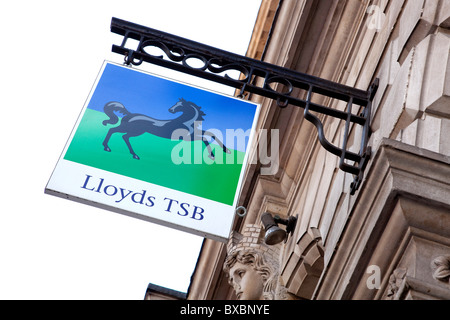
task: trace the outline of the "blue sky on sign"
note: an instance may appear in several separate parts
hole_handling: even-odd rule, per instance
[[[202,243],[202,238],[115,213],[44,194],[45,186],[67,142],[104,60],[123,63],[123,56],[111,52],[111,44],[120,44],[123,38],[110,32],[111,17],[115,17],[160,30],[245,56],[261,0],[136,0],[130,4],[120,0],[87,0],[69,1],[47,0],[26,0],[22,1],[3,1],[0,10],[0,25],[4,50],[0,50],[2,65],[1,95],[4,116],[0,130],[2,155],[0,162],[2,170],[0,222],[0,299],[138,299],[143,299],[148,283],[186,292]],[[142,63],[139,69],[227,94],[233,95],[234,90],[203,80]]]
[[[242,129],[244,133],[251,128],[255,117],[256,105],[234,98],[188,85],[141,72],[136,72],[134,69],[107,63],[88,105],[88,108],[102,112],[105,104],[111,101],[117,101],[123,104],[129,112],[143,114],[156,119],[164,120],[176,118],[181,115],[169,113],[168,109],[178,102],[180,98],[193,102],[200,107],[205,114],[201,127],[205,130],[215,129],[221,132],[227,146],[226,135],[227,129],[238,133],[237,129]],[[242,144],[236,141],[229,144],[237,147]]]

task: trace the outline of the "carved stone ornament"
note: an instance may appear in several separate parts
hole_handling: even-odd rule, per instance
[[[434,259],[431,264],[432,269],[434,270],[433,273],[433,278],[439,281],[447,283],[450,283],[450,255],[445,255],[447,256],[439,256]]]
[[[279,245],[269,246],[264,243],[264,230],[260,225],[247,224],[244,228],[242,234],[235,231],[231,233],[227,248],[227,256],[223,268],[228,277],[228,281],[235,291],[237,298],[241,300],[286,300],[291,298],[286,289],[280,282],[280,264],[279,260],[280,250]]]
[[[399,291],[402,286],[402,284],[407,272],[407,268],[398,268],[393,271],[393,272],[390,277],[386,296],[386,300],[395,300],[396,296],[399,292]]]

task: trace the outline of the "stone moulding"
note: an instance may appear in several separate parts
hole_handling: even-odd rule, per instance
[[[404,268],[409,271],[405,276],[409,283],[420,283],[419,289],[428,284],[439,289],[431,290],[431,297],[442,298],[440,291],[448,291],[448,286],[434,280],[430,271],[430,261],[435,257],[450,252],[450,179],[450,157],[388,139],[384,138],[369,170],[368,175],[362,189],[354,203],[345,231],[335,252],[320,281],[317,299],[382,299],[389,290],[389,279],[395,269]],[[365,272],[370,265],[378,266],[380,271],[380,289],[371,289],[366,285],[369,274]]]
[[[281,272],[281,277],[286,286],[288,292],[303,299],[311,299],[315,290],[323,270],[324,264],[324,251],[319,230],[316,228],[311,228],[306,232],[304,233],[296,243],[294,248],[286,259]]]

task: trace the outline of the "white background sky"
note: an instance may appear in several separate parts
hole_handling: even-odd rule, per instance
[[[186,292],[203,239],[198,237],[125,216],[44,194],[44,189],[89,93],[103,61],[123,62],[123,56],[111,52],[111,44],[120,44],[121,37],[109,32],[111,18],[115,17],[171,33],[242,55],[245,54],[261,0],[181,0],[113,1],[82,0],[72,1],[27,0],[23,1],[3,1],[0,5],[0,180],[0,299],[143,299],[148,282]],[[163,69],[155,69],[160,74],[224,92],[223,88],[194,78],[182,78]],[[151,67],[141,65],[140,69],[154,71]],[[233,90],[229,89],[225,93],[233,94]]]

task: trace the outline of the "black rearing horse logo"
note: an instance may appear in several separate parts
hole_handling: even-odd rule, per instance
[[[115,112],[119,112],[124,115],[119,126],[110,128],[103,142],[104,151],[112,152],[108,145],[109,141],[113,133],[125,133],[122,137],[134,159],[140,159],[131,146],[129,139],[143,134],[146,132],[164,138],[171,139],[174,131],[181,128],[184,135],[177,138],[189,141],[202,140],[208,149],[209,157],[214,160],[214,155],[210,145],[212,141],[216,140],[225,153],[230,154],[230,150],[213,134],[206,130],[199,130],[195,128],[204,120],[205,113],[195,103],[181,99],[167,111],[174,114],[179,112],[183,113],[175,119],[165,120],[155,119],[143,114],[131,113],[126,109],[122,103],[113,101],[107,103],[104,107],[105,114],[109,116],[109,119],[103,121],[103,125],[112,124],[116,124],[119,119]],[[208,141],[208,137],[213,140]]]

